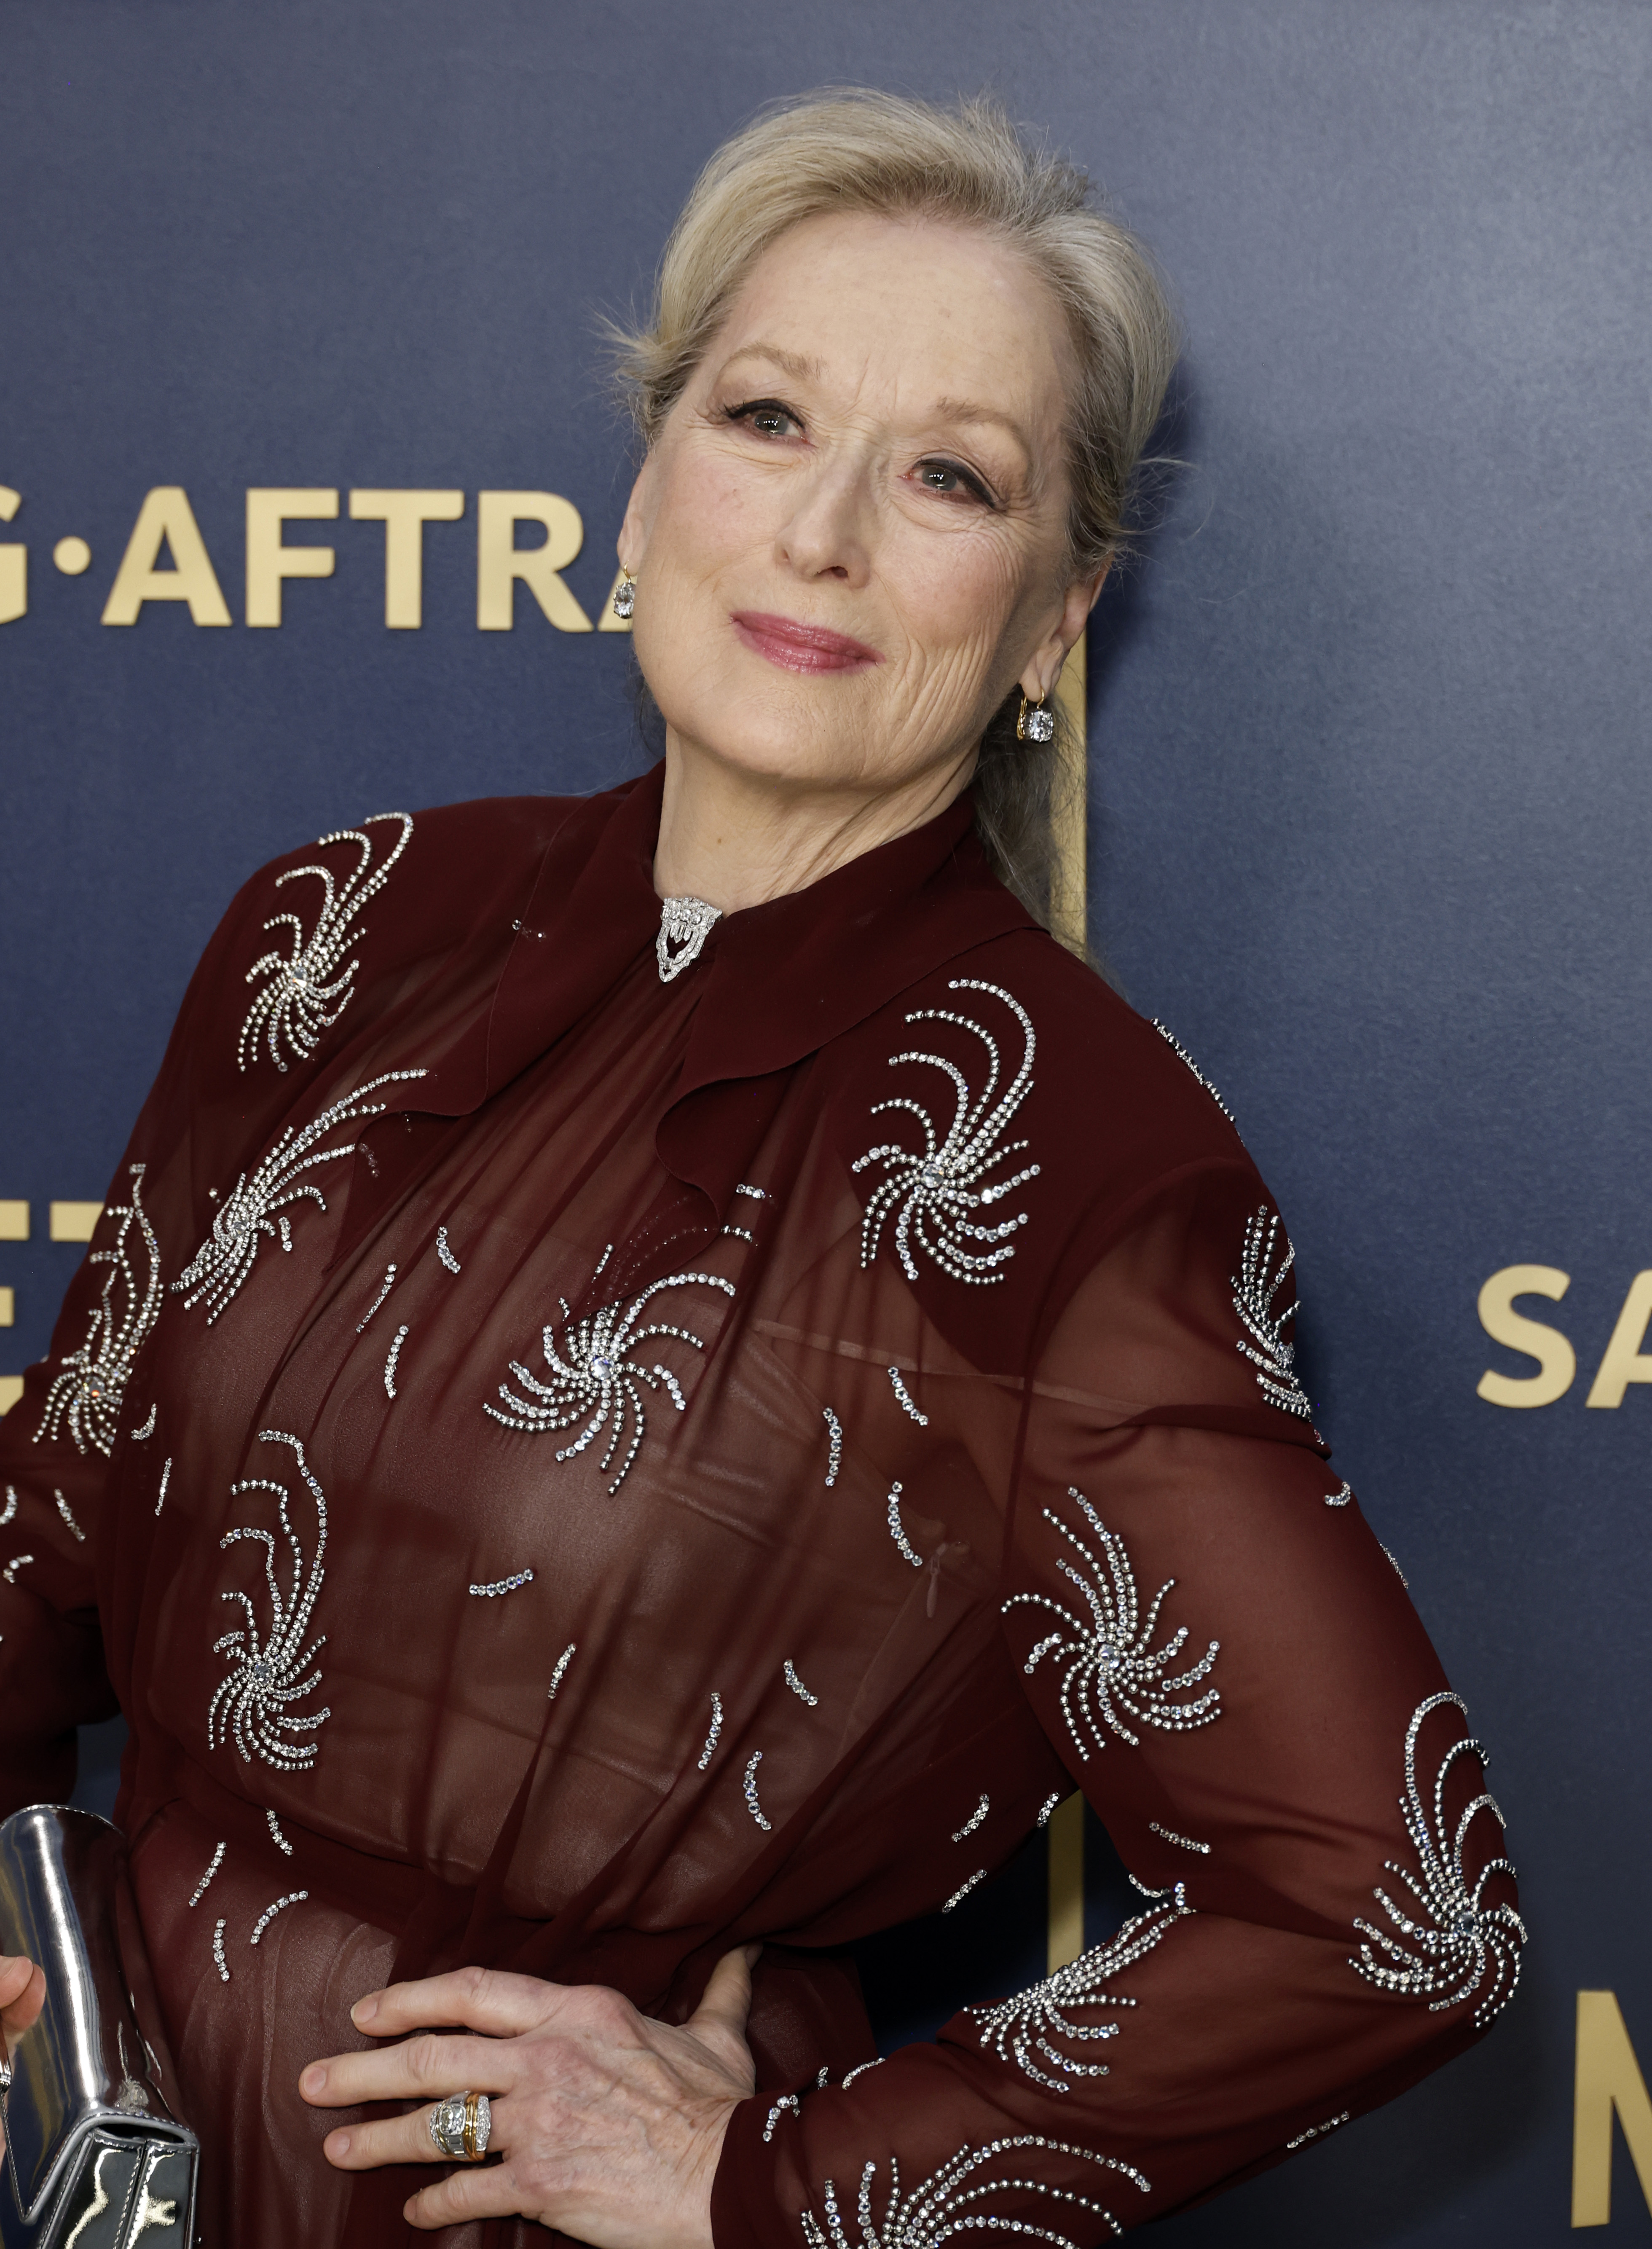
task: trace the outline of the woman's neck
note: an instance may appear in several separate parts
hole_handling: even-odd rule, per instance
[[[698,897],[727,914],[808,887],[857,856],[925,824],[946,808],[969,783],[975,760],[973,751],[946,767],[928,770],[893,787],[820,787],[747,772],[711,758],[668,731],[664,796],[653,872],[655,891],[662,897]]]

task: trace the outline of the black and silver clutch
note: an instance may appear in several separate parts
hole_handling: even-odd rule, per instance
[[[0,1953],[28,1956],[44,1970],[47,1991],[41,2016],[16,2042],[3,2094],[5,2180],[0,2186],[0,2244],[6,2249],[191,2249],[198,2144],[161,2090],[169,2071],[139,2027],[141,2019],[159,2041],[159,2019],[126,1871],[124,1840],[116,1827],[88,1812],[40,1805],[0,1822]]]

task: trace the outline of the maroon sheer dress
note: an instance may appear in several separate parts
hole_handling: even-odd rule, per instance
[[[279,2249],[403,2241],[402,2200],[430,2172],[334,2173],[295,2079],[312,2057],[359,2045],[348,2005],[388,1979],[475,1960],[622,1990],[644,2011],[681,2020],[724,1950],[763,1939],[751,2030],[761,2090],[733,2117],[715,2189],[718,2249],[926,2249],[982,2224],[1079,2248],[1200,2196],[1385,2099],[1472,2040],[1513,1988],[1522,1932],[1479,1758],[1394,1567],[1333,1472],[1292,1365],[1289,1243],[1222,1104],[1170,1043],[1039,929],[987,870],[967,802],[801,892],[726,918],[669,980],[657,964],[658,774],[599,799],[492,801],[377,821],[266,868],[241,891],[202,961],[46,1362],[0,1428],[3,1809],[67,1791],[76,1724],[121,1708],[133,1729],[120,1804],[183,2111],[203,2139],[203,2240]],[[1031,1991],[974,1992],[937,2041],[878,2059],[845,1947],[969,1894],[1081,1787],[1144,1893],[1139,1918]],[[465,2242],[545,2238],[509,2221]]]

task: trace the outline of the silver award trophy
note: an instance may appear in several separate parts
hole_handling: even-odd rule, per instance
[[[27,1956],[44,1970],[47,1991],[41,2017],[14,2045],[4,2095],[5,2177],[0,2184],[0,2245],[13,2249],[190,2249],[198,2147],[195,2136],[173,2113],[160,2087],[165,2072],[139,2027],[140,2012],[156,2039],[162,2033],[126,1874],[124,1839],[110,1823],[80,1810],[43,1805],[19,1812],[0,1824],[0,1953]]]

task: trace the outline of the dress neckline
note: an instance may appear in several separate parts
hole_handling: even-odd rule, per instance
[[[662,1114],[660,1151],[674,1173],[721,1197],[723,1162],[711,1130],[690,1129],[682,1111],[703,1089],[765,1079],[794,1065],[888,1005],[925,974],[999,935],[1038,925],[993,873],[974,829],[970,791],[928,822],[860,855],[804,888],[710,921],[681,989],[692,1017],[680,1069]],[[502,951],[502,966],[459,1033],[437,1056],[422,1050],[417,1021],[410,1021],[379,1067],[421,1067],[427,1074],[409,1089],[408,1108],[453,1118],[469,1112],[536,1061],[657,947],[663,913],[652,872],[664,789],[664,761],[642,776],[595,797],[565,801],[527,902],[501,890],[493,912],[481,898],[472,924]]]

